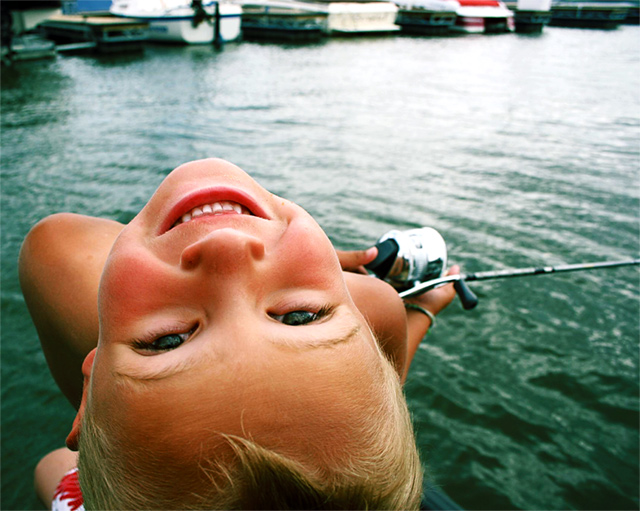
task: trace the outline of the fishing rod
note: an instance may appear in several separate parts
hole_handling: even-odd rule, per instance
[[[542,267],[520,268],[507,270],[451,275],[423,282],[399,293],[400,297],[407,298],[418,295],[452,281],[465,309],[472,309],[477,305],[478,300],[474,293],[466,286],[466,282],[528,276],[534,276],[555,273],[608,268],[636,265],[640,265],[640,259],[606,262],[599,262]]]
[[[444,239],[435,229],[425,227],[404,231],[392,230],[381,237],[376,244],[378,256],[365,267],[372,271],[376,276],[389,282],[398,289],[400,298],[407,298],[419,295],[444,284],[452,282],[464,308],[468,310],[472,309],[478,304],[478,299],[465,282],[540,275],[636,265],[640,265],[640,259],[572,264],[555,266],[533,267],[450,275],[442,276],[446,268],[447,254]]]

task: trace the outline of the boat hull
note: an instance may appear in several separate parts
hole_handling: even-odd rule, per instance
[[[197,19],[192,8],[188,7],[180,7],[167,11],[162,8],[160,3],[156,8],[150,4],[140,4],[141,6],[126,1],[122,2],[114,2],[111,8],[111,13],[117,16],[144,21],[149,24],[149,31],[148,40],[154,41],[187,44],[208,44],[213,42],[216,37],[216,29],[218,33],[217,42],[226,42],[233,41],[239,38],[241,34],[241,24],[242,8],[238,5],[226,3],[210,4],[205,7],[205,13],[208,19]]]
[[[276,39],[305,41],[321,39],[324,35],[323,29],[326,24],[327,12],[322,10],[316,9],[311,5],[297,2],[261,1],[263,2],[242,3],[242,31],[244,39]]]
[[[398,12],[396,23],[400,27],[403,32],[418,34],[443,34],[448,32],[455,23],[457,16],[456,12],[439,12],[417,9],[404,9],[401,7]]]
[[[215,31],[214,22],[203,21],[196,27],[193,26],[193,18],[188,18],[184,19],[158,19],[149,21],[149,35],[148,39],[154,41],[193,44],[207,44],[212,43],[215,37]],[[227,42],[236,40],[240,36],[241,28],[241,11],[236,13],[221,14],[219,28],[220,32],[219,37],[222,42]]]
[[[511,32],[515,30],[515,22],[513,16],[494,17],[468,16],[461,16],[459,13],[455,23],[452,27],[452,30],[467,33],[485,33],[490,34]]]
[[[550,25],[555,26],[586,28],[615,29],[626,20],[630,6],[629,4],[597,2],[560,2],[552,6]]]
[[[515,31],[521,33],[537,33],[542,32],[544,26],[549,24],[551,19],[551,0],[508,0],[504,2],[507,7],[514,12],[515,27]]]
[[[457,31],[467,33],[503,33],[515,31],[515,26],[514,13],[505,6],[502,2],[495,0],[462,0],[461,5],[457,11],[457,17],[455,25],[452,28]]]
[[[549,24],[551,19],[551,11],[527,11],[515,10],[515,28],[516,32],[525,33],[535,33],[543,31],[544,26]]]
[[[243,8],[243,31],[248,35],[264,34],[265,36],[285,35],[315,38],[319,35],[341,35],[375,33],[396,32],[400,28],[395,24],[398,8],[394,3],[385,1],[367,2],[304,2],[269,0],[241,1]]]
[[[329,35],[342,35],[376,33],[387,33],[399,31],[400,27],[395,24],[398,8],[395,4],[388,2],[367,2],[363,3],[347,2],[328,3],[328,14],[324,30]]]

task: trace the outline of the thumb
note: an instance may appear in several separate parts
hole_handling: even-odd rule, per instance
[[[454,265],[450,267],[447,272],[446,275],[453,275],[460,274],[460,266],[458,265]]]
[[[366,250],[346,251],[337,251],[341,266],[345,269],[354,268],[365,265],[374,260],[378,251],[376,247],[372,247]]]

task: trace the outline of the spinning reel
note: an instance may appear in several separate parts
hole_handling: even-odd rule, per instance
[[[417,295],[444,284],[453,280],[455,289],[465,309],[472,309],[479,303],[477,298],[459,275],[444,276],[447,263],[447,251],[445,242],[441,235],[435,229],[427,227],[402,231],[392,230],[383,235],[377,242],[378,256],[365,267],[379,278],[388,282],[399,291],[400,296],[404,298]]]

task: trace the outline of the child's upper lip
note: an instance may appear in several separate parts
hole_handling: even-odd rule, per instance
[[[269,220],[270,216],[262,205],[251,195],[245,191],[238,188],[223,186],[212,186],[192,191],[178,199],[165,216],[160,225],[158,235],[162,235],[169,231],[180,218],[195,207],[216,202],[228,201],[237,203],[249,210],[253,216],[260,218]]]

